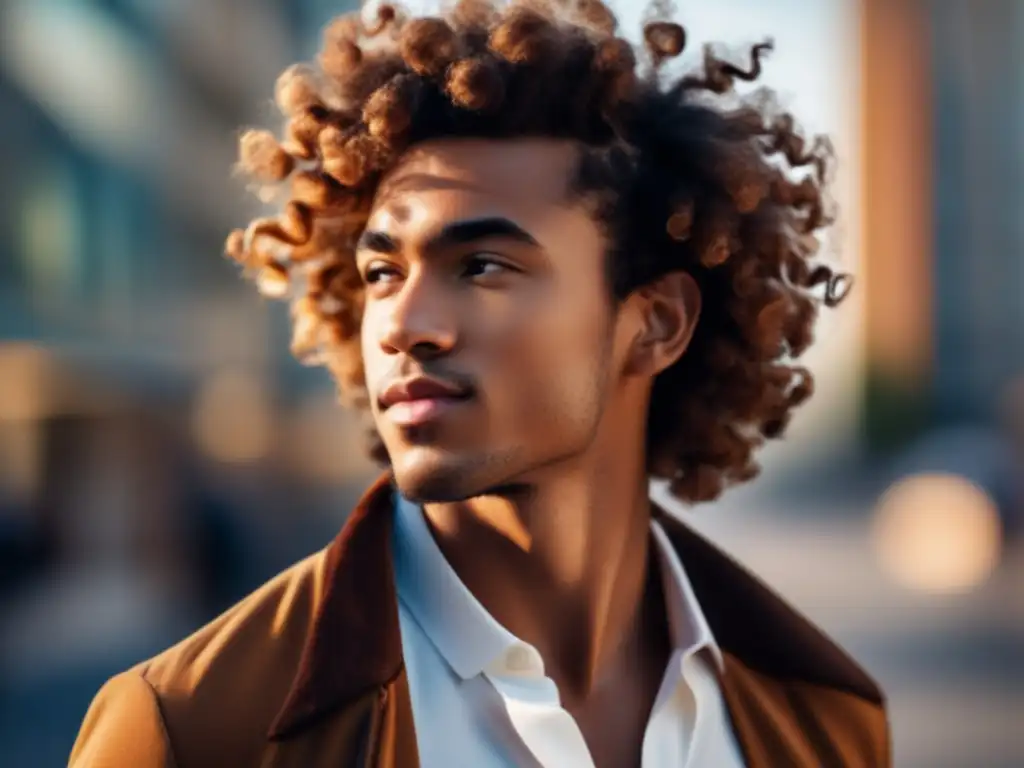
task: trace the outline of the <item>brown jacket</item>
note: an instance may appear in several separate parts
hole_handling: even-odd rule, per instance
[[[192,636],[167,651],[110,680],[98,693],[86,716],[70,758],[71,768],[340,768],[344,766],[414,768],[418,765],[413,719],[403,661],[390,548],[393,496],[387,475],[371,487],[335,540],[324,550],[290,568]],[[734,731],[751,768],[889,767],[890,741],[882,694],[872,680],[829,640],[737,564],[681,524],[666,517],[666,529],[683,562],[726,661],[721,683]]]

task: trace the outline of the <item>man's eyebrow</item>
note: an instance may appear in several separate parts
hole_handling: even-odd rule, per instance
[[[462,245],[492,238],[511,240],[537,247],[538,242],[531,234],[510,219],[503,217],[488,217],[454,222],[443,227],[439,233],[429,239],[427,249],[440,250],[451,246]]]
[[[437,233],[429,238],[423,248],[429,251],[443,250],[454,246],[463,245],[491,238],[507,239],[534,246],[538,245],[536,238],[519,225],[506,217],[489,217],[452,222],[446,225]],[[395,254],[401,250],[401,243],[399,239],[382,231],[365,230],[358,240],[357,249],[384,254]]]
[[[401,244],[397,239],[390,235],[381,231],[369,230],[365,230],[360,236],[356,248],[357,251],[372,251],[377,253],[391,255],[397,253],[401,250]]]

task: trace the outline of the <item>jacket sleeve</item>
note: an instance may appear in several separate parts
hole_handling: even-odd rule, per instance
[[[137,668],[113,677],[100,690],[90,705],[69,758],[69,768],[179,768],[175,760],[155,692]]]

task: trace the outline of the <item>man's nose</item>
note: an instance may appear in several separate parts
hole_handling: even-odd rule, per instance
[[[458,335],[454,303],[446,298],[440,286],[428,276],[421,273],[408,279],[394,298],[387,312],[379,339],[382,349],[391,354],[399,353],[417,357],[428,357],[446,354],[456,346]]]

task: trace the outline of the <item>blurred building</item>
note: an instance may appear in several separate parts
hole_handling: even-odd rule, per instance
[[[864,252],[868,285],[869,437],[876,447],[897,447],[929,425],[992,422],[1000,418],[1000,405],[1024,372],[1024,234],[1020,213],[1024,195],[1024,124],[1024,72],[1019,63],[1019,41],[1024,29],[1024,5],[1008,0],[969,4],[954,0],[864,0]]]
[[[273,123],[272,87],[277,74],[294,59],[312,54],[323,23],[350,3],[318,0],[11,0],[0,5],[0,239],[0,339],[19,342],[1,355],[5,373],[0,384],[0,455],[33,456],[45,450],[45,423],[70,413],[93,412],[95,398],[116,399],[128,390],[147,407],[172,411],[177,422],[195,426],[187,444],[225,464],[264,461],[282,441],[278,410],[295,409],[294,432],[302,429],[331,386],[325,373],[296,366],[288,353],[287,313],[282,306],[267,307],[221,255],[225,234],[259,212],[258,203],[230,181],[240,125]],[[26,497],[30,466],[42,467],[42,459],[22,459],[0,474],[0,499]],[[230,430],[238,444],[250,438],[249,453],[203,437],[213,430]],[[91,385],[63,379],[59,395],[49,391],[48,378],[86,375]],[[210,416],[209,401],[219,391],[231,401]],[[345,472],[327,478],[335,484]]]
[[[1024,6],[1015,2],[965,3],[944,2],[933,4],[932,34],[935,132],[933,155],[936,194],[933,204],[936,304],[934,313],[936,349],[935,394],[937,408],[943,418],[993,418],[1000,399],[1015,380],[1024,375],[1024,227],[1021,216],[1024,198],[1024,73],[1019,54],[1024,25]]]
[[[271,367],[286,358],[283,311],[268,315],[230,265],[217,258],[226,232],[258,211],[254,202],[228,185],[240,125],[273,121],[272,86],[277,73],[298,56],[311,54],[322,22],[350,4],[317,0],[183,0],[172,2],[137,0],[11,0],[0,7],[0,160],[5,170],[0,182],[0,337],[43,341],[143,360],[156,359],[194,373],[222,362]]]
[[[268,308],[220,255],[225,234],[258,212],[257,204],[230,180],[239,126],[276,120],[271,101],[275,77],[289,62],[311,53],[323,21],[349,4],[291,0],[6,0],[0,8],[0,283],[0,614],[0,764],[15,766],[63,765],[85,706],[105,677],[183,636],[265,578],[327,541],[356,490],[352,475],[364,470],[333,401],[326,373],[298,367],[289,357],[285,307]]]

